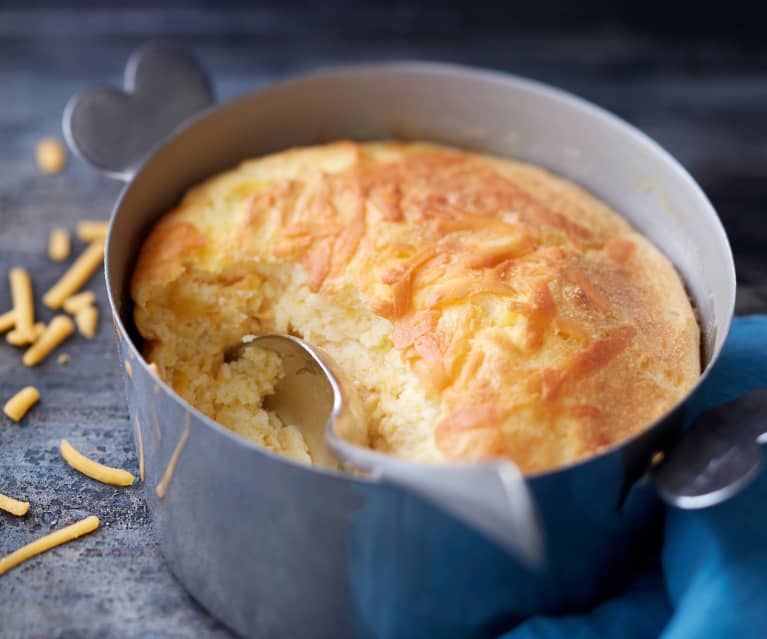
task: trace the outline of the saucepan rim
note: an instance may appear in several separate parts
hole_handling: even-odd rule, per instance
[[[111,245],[120,239],[115,236],[115,221],[120,216],[123,203],[139,176],[150,169],[151,161],[166,145],[183,136],[203,121],[221,116],[226,108],[256,98],[261,94],[309,81],[351,74],[368,73],[423,73],[453,77],[457,82],[469,76],[519,88],[535,99],[543,98],[557,100],[573,111],[590,115],[603,126],[620,130],[657,157],[664,173],[673,175],[699,200],[711,231],[718,234],[717,243],[727,252],[723,256],[729,265],[726,307],[724,315],[714,328],[716,335],[708,360],[694,386],[661,416],[641,431],[618,441],[592,455],[552,469],[526,474],[525,478],[530,481],[567,472],[572,472],[625,448],[657,428],[692,397],[707,377],[720,355],[734,316],[736,280],[734,262],[731,246],[718,214],[698,183],[672,155],[646,134],[610,111],[565,90],[510,73],[456,64],[431,62],[395,62],[355,64],[327,67],[297,74],[256,88],[232,99],[204,109],[182,123],[156,144],[121,191],[111,211],[105,249],[105,273],[108,298],[118,336],[127,341],[130,356],[139,362],[143,372],[158,381],[164,393],[185,410],[219,434],[231,439],[236,444],[251,448],[254,452],[310,472],[335,478],[376,484],[378,479],[355,476],[339,471],[302,464],[238,436],[197,409],[182,397],[166,382],[153,374],[117,310],[116,299],[122,296],[128,282],[120,280],[113,290],[110,266]],[[407,462],[424,467],[429,465],[416,462]],[[695,307],[699,300],[692,299]]]

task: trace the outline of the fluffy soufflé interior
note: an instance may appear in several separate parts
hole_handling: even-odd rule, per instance
[[[646,428],[689,390],[700,372],[698,324],[680,279],[666,258],[603,203],[575,185],[534,166],[427,144],[341,142],[287,151],[247,162],[190,190],[177,207],[160,218],[141,249],[132,282],[136,324],[145,341],[145,356],[181,396],[222,425],[258,444],[302,462],[312,461],[300,432],[261,407],[282,372],[277,355],[251,347],[231,362],[224,355],[246,335],[275,331],[295,334],[326,350],[357,386],[366,413],[369,447],[397,456],[429,463],[509,457],[526,473],[550,469],[583,458]]]

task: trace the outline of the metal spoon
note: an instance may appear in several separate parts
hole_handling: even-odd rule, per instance
[[[365,472],[371,477],[401,486],[432,502],[495,542],[529,567],[539,567],[543,560],[543,543],[537,513],[527,484],[514,463],[502,460],[479,464],[424,465],[392,457],[367,448],[368,435],[360,400],[355,386],[325,352],[296,337],[280,334],[270,334],[257,337],[238,349],[253,345],[276,352],[283,360],[285,376],[276,385],[275,393],[265,398],[264,407],[276,413],[284,423],[292,424],[301,430],[315,465],[334,468],[342,467]]]

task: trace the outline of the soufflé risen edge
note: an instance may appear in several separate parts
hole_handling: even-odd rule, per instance
[[[528,473],[551,469],[585,457],[644,429],[687,393],[700,374],[699,327],[681,280],[668,260],[612,210],[579,187],[532,165],[427,144],[388,142],[361,144],[343,142],[286,151],[246,162],[191,189],[176,208],[159,219],[141,249],[132,282],[136,326],[145,340],[144,355],[183,398],[241,437],[297,460],[312,462],[300,432],[261,407],[282,372],[276,354],[248,347],[239,359],[226,363],[223,354],[246,335],[275,331],[295,334],[326,350],[358,386],[366,413],[371,448],[422,463],[509,457]]]

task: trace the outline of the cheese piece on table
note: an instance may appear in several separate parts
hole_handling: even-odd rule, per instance
[[[29,410],[39,399],[40,395],[38,390],[32,386],[27,386],[18,392],[6,402],[3,408],[3,412],[11,419],[18,422],[24,417]]]
[[[70,234],[68,230],[63,228],[56,228],[51,233],[49,237],[48,252],[51,259],[55,261],[64,261],[69,257],[71,248],[70,243]]]
[[[34,303],[31,280],[26,269],[20,267],[12,268],[9,274],[10,285],[15,317],[15,326],[21,344],[27,344],[34,341]]]
[[[95,531],[101,525],[97,516],[89,516],[81,521],[44,536],[0,559],[0,576],[29,559],[58,546]]]
[[[64,301],[62,305],[63,310],[73,315],[83,308],[94,303],[95,301],[95,293],[92,291],[84,291],[82,292],[71,296]]]
[[[64,315],[58,315],[52,319],[50,323],[46,328],[44,332],[33,345],[29,347],[22,358],[22,362],[27,366],[33,366],[39,363],[46,357],[61,343],[74,332],[74,324],[70,318]]]
[[[73,468],[79,472],[93,479],[107,484],[119,486],[131,486],[135,479],[132,473],[124,470],[104,465],[97,462],[87,457],[78,451],[66,440],[62,440],[60,447],[61,454],[65,461]]]
[[[20,501],[0,493],[0,509],[13,515],[19,517],[26,515],[29,509],[30,504],[24,501]]]
[[[41,172],[48,174],[56,174],[61,172],[65,168],[67,157],[66,149],[60,141],[54,138],[43,138],[38,144],[36,148],[36,163]]]
[[[12,309],[0,315],[0,333],[8,331],[15,326],[15,313],[14,309]]]
[[[43,297],[44,304],[53,309],[59,309],[67,298],[71,296],[81,288],[103,261],[104,253],[104,243],[99,241],[91,244],[83,251],[59,280]]]
[[[93,339],[96,333],[98,318],[98,308],[92,305],[88,305],[78,310],[75,316],[75,322],[80,333],[82,335],[88,339]]]
[[[81,220],[77,227],[77,235],[80,240],[87,242],[102,241],[106,238],[108,227],[108,221]]]

